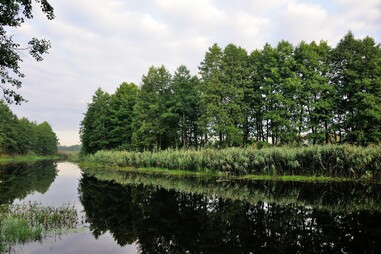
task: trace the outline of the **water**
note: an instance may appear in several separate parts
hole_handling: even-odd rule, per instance
[[[13,249],[14,253],[381,253],[381,199],[378,185],[370,185],[350,183],[322,183],[318,184],[270,182],[237,182],[198,178],[172,178],[161,176],[143,175],[87,170],[83,174],[76,164],[66,163],[44,163],[32,166],[14,166],[0,168],[0,199],[2,203],[17,203],[37,201],[43,204],[60,206],[64,203],[73,203],[85,221],[84,226],[75,232],[33,243],[17,246]]]
[[[61,206],[69,203],[75,206],[79,214],[79,222],[85,216],[83,207],[78,197],[78,186],[81,176],[81,172],[78,166],[74,164],[66,162],[43,162],[32,165],[22,164],[10,166],[2,166],[0,170],[0,200],[4,203],[18,203],[37,202],[49,206]],[[95,237],[90,230],[88,222],[83,224],[76,232],[71,233],[67,233],[61,236],[51,237],[44,239],[40,242],[36,242],[15,246],[12,251],[15,253],[29,253],[31,254],[58,253],[137,253],[137,245],[133,243],[122,247],[115,242],[111,234],[106,232],[97,239]],[[107,210],[107,207],[102,208]]]

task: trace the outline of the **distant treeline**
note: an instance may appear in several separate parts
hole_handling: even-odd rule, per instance
[[[82,122],[80,132],[83,152],[92,153],[104,149],[155,150],[170,148],[198,148],[208,146],[224,147],[245,146],[252,143],[269,142],[274,145],[287,144],[298,144],[307,140],[313,144],[334,143],[349,143],[363,145],[381,142],[381,47],[370,37],[356,40],[350,31],[343,37],[335,48],[330,47],[325,41],[307,43],[303,41],[296,46],[286,41],[280,41],[276,47],[266,44],[263,49],[254,51],[249,54],[243,48],[230,44],[223,49],[216,44],[209,48],[199,67],[199,75],[192,76],[188,68],[182,65],[172,74],[164,67],[150,67],[147,74],[143,75],[140,87],[132,83],[122,83],[113,95],[99,88],[95,93]]]
[[[77,151],[78,153],[81,149],[81,145],[72,145],[70,146],[58,146],[58,151],[68,151],[73,152],[71,151],[75,152]]]
[[[0,100],[0,154],[22,154],[33,153],[41,155],[51,155],[56,153],[57,151],[58,140],[49,123],[45,122],[38,124],[25,118],[18,119],[16,115],[12,112],[4,101]]]

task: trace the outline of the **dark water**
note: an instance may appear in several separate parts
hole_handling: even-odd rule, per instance
[[[7,168],[2,167],[0,177],[1,203],[21,202],[36,200],[48,205],[60,205],[69,202],[75,205],[86,221],[84,228],[57,238],[15,247],[14,253],[381,253],[381,207],[380,186],[349,183],[321,183],[241,182],[217,181],[213,179],[188,178],[178,179],[148,175],[144,176],[131,174],[106,175],[92,170],[82,173],[76,165],[69,163],[47,163],[31,166],[15,166]],[[117,181],[107,181],[110,177]]]

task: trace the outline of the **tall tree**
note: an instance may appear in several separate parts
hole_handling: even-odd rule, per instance
[[[248,139],[247,107],[244,103],[245,90],[248,80],[248,55],[246,50],[233,44],[229,44],[224,48],[221,67],[222,75],[222,87],[221,87],[223,94],[222,108],[226,113],[227,117],[225,123],[226,140],[225,143],[228,146],[238,146],[247,143]]]
[[[299,124],[299,132],[309,132],[308,138],[314,143],[328,143],[330,138],[330,128],[332,127],[333,107],[333,99],[334,91],[333,87],[329,82],[329,69],[328,56],[331,50],[327,43],[322,40],[319,45],[314,42],[309,43],[302,42],[295,48],[295,56],[297,63],[297,68],[298,76],[301,82],[302,87],[297,100],[299,107],[299,113],[298,115],[300,120],[296,119]]]
[[[94,153],[99,150],[112,148],[109,141],[109,131],[110,121],[109,117],[110,113],[110,95],[106,92],[105,92],[99,87],[92,98],[92,102],[88,106],[85,116],[81,123],[80,131],[80,135],[82,146],[82,152],[86,154],[90,154]]]
[[[28,45],[22,49],[18,43],[14,42],[13,37],[7,34],[6,27],[19,27],[24,23],[25,19],[29,19],[33,18],[32,8],[33,6],[31,0],[8,0],[0,2],[0,75],[1,81],[0,88],[6,101],[9,103],[14,103],[19,104],[26,100],[14,90],[21,87],[22,83],[19,79],[24,77],[19,68],[19,64],[22,60],[21,53],[24,50],[29,50],[29,54],[38,61],[43,60],[42,55],[47,52],[51,45],[49,40],[33,38],[28,42]],[[54,18],[54,10],[47,0],[36,0],[40,5],[42,11],[47,17],[50,20]]]
[[[221,48],[215,43],[206,53],[204,58],[199,67],[201,78],[199,89],[200,93],[200,103],[202,112],[202,116],[200,118],[200,126],[202,129],[204,135],[203,144],[207,144],[209,140],[210,136],[214,139],[218,137],[220,147],[224,140],[224,136],[226,133],[225,124],[228,117],[227,112],[221,108],[224,101],[224,93],[222,87],[222,61],[223,53]]]
[[[141,87],[134,109],[133,130],[133,143],[136,148],[140,150],[148,149],[146,150],[164,149],[171,146],[175,141],[176,137],[171,127],[175,116],[169,109],[170,108],[168,104],[171,93],[169,89],[171,79],[171,75],[163,65],[160,67],[150,67],[147,75],[143,75]]]
[[[353,34],[350,32],[343,37],[331,55],[332,67],[332,81],[335,87],[337,94],[335,102],[336,131],[338,131],[340,138],[344,132],[342,140],[353,143],[364,144],[372,142],[379,142],[381,138],[381,78],[380,74],[381,70],[381,52],[380,45],[376,45],[374,39],[367,37],[362,40],[354,38]]]
[[[299,96],[298,94],[301,88],[301,86],[296,71],[296,63],[294,55],[294,47],[289,41],[280,41],[276,48],[276,58],[277,65],[276,69],[277,75],[275,94],[276,108],[276,113],[279,118],[279,122],[277,122],[275,129],[275,144],[284,144],[297,142],[299,138],[299,132],[300,124],[297,124],[296,118],[299,120],[296,101]]]
[[[261,65],[261,69],[260,74],[262,79],[263,93],[262,97],[265,101],[265,106],[263,119],[265,122],[265,127],[266,135],[265,141],[270,141],[271,139],[272,144],[276,144],[279,132],[279,129],[282,125],[282,117],[279,106],[281,105],[282,97],[280,83],[279,84],[280,77],[277,59],[277,50],[267,43],[262,50]]]
[[[267,141],[267,138],[265,136],[265,126],[264,115],[266,111],[265,89],[263,77],[264,69],[262,64],[263,52],[262,50],[254,50],[249,57],[249,62],[248,83],[245,90],[245,94],[244,98],[245,104],[247,108],[247,130],[246,137],[251,135],[254,141]]]
[[[192,77],[187,67],[182,64],[175,72],[173,76],[170,88],[173,94],[170,99],[172,100],[171,104],[172,108],[169,110],[175,114],[176,125],[172,127],[178,129],[179,143],[175,146],[184,148],[197,147],[198,145],[198,118],[200,117],[199,100],[199,95],[197,90],[199,82],[198,78],[194,76]]]
[[[131,149],[132,147],[132,132],[133,110],[137,97],[139,89],[134,83],[127,83],[123,82],[117,89],[115,93],[111,95],[110,102],[110,108],[109,117],[110,121],[109,130],[109,146],[113,148],[120,147],[120,148]]]

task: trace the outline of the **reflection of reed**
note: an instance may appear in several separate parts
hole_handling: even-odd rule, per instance
[[[169,190],[175,190],[180,192],[201,194],[206,195],[217,195],[224,198],[243,201],[254,204],[260,201],[281,204],[295,204],[332,211],[344,211],[351,212],[364,210],[381,211],[381,193],[378,191],[379,185],[364,184],[353,182],[332,182],[322,183],[300,182],[264,181],[256,181],[234,180],[236,181],[223,180],[213,177],[175,176],[168,176],[160,174],[152,174],[99,169],[93,168],[85,168],[84,171],[94,176],[100,180],[113,181],[123,185],[131,185],[135,186],[141,184],[148,186],[153,186]]]

